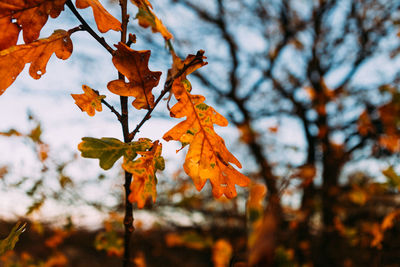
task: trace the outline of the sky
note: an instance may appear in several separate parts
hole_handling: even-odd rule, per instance
[[[89,35],[85,32],[77,32],[72,35],[74,50],[70,58],[64,62],[53,55],[47,66],[47,71],[38,81],[31,78],[28,73],[29,65],[26,65],[24,70],[0,98],[0,131],[6,131],[12,127],[26,133],[32,127],[27,118],[27,112],[31,113],[41,122],[43,130],[43,140],[50,145],[50,156],[62,160],[69,160],[73,153],[77,153],[77,146],[83,136],[98,137],[114,137],[122,139],[121,127],[114,115],[104,106],[102,112],[91,118],[75,105],[71,93],[78,94],[82,93],[81,85],[85,84],[107,95],[107,101],[118,107],[119,97],[113,97],[106,89],[106,83],[117,78],[117,72],[112,64],[110,55]],[[34,155],[24,141],[19,138],[0,138],[0,146],[2,150],[0,157],[0,165],[10,165],[12,172],[7,181],[25,176],[35,179],[40,170]],[[15,216],[23,216],[32,201],[18,190],[7,187],[7,191],[0,194],[0,217],[8,218]],[[68,170],[69,174],[79,181],[95,179],[100,171],[97,160],[81,159],[75,164],[75,169]],[[69,29],[79,25],[78,21],[73,17],[71,12],[67,9],[55,20],[51,18],[41,32],[41,37],[49,36],[56,29]],[[177,122],[154,118],[145,125],[137,137],[147,137],[153,139],[160,139],[165,132]],[[116,179],[107,183],[100,188],[91,185],[86,191],[87,197],[95,199],[107,197],[109,189],[114,190],[120,190],[121,180]],[[49,202],[39,214],[33,214],[32,218],[45,216],[51,218],[63,213],[54,203]],[[90,216],[89,223],[99,224],[99,215],[83,206],[76,218],[84,221]],[[176,145],[172,144],[163,151],[168,158],[180,158],[175,154]],[[134,112],[131,107],[130,112],[136,117],[131,122],[131,130],[143,116],[144,112]],[[112,43],[117,43],[120,33],[109,33],[104,35]],[[85,18],[93,18],[90,9],[79,11]],[[155,62],[150,62],[150,70],[160,70]],[[165,66],[162,67],[163,75],[162,79],[165,80]],[[110,174],[118,175],[118,170],[112,170]],[[165,103],[160,103],[161,108],[165,108]],[[94,26],[93,20],[89,20],[90,24]],[[158,87],[155,94],[160,93]]]
[[[117,107],[119,98],[110,94],[106,88],[108,82],[117,78],[117,72],[111,61],[111,56],[87,32],[77,32],[72,35],[74,50],[70,58],[64,61],[52,56],[47,66],[47,71],[40,80],[35,80],[28,75],[29,64],[0,98],[0,132],[12,128],[27,132],[31,126],[27,119],[27,111],[31,112],[42,124],[44,141],[50,144],[50,152],[52,157],[67,161],[77,150],[77,146],[83,136],[98,137],[113,137],[122,139],[121,128],[114,115],[104,106],[102,112],[90,117],[76,106],[70,94],[82,94],[81,86],[85,84],[107,95],[106,101]],[[40,179],[35,173],[40,172],[40,166],[33,161],[34,156],[25,143],[17,138],[8,139],[0,137],[0,146],[3,150],[0,154],[0,165],[11,165],[13,173],[9,179],[26,176]],[[360,84],[370,84],[392,76],[400,66],[400,58],[392,64],[387,64],[387,58],[382,56],[364,65],[362,70],[356,78]],[[76,222],[91,225],[99,225],[101,215],[86,207],[60,209],[54,203],[50,203],[31,218],[47,217],[53,218],[66,212],[75,212]],[[0,194],[0,217],[22,216],[31,202],[18,190],[8,189]],[[166,25],[172,25],[171,29],[178,38],[187,30],[186,25],[195,25],[193,32],[195,36],[201,25],[189,20],[182,23],[182,15],[186,11],[179,9],[174,10],[176,15],[169,14],[166,8],[156,8],[159,2],[162,7],[162,2],[153,1],[156,12]],[[300,123],[287,118],[280,121],[279,142],[292,146],[304,148],[305,144]],[[154,140],[161,139],[162,135],[180,121],[176,119],[166,119],[155,116],[146,123],[137,137],[147,137]],[[79,159],[66,172],[78,181],[92,180],[101,172],[96,159]],[[109,194],[121,191],[122,179],[109,179],[99,186],[95,184],[88,185],[84,192],[89,199],[106,199],[110,202],[115,201]],[[244,165],[244,171],[254,168],[237,143],[238,132],[233,128],[216,127],[216,131],[227,140],[227,145]],[[157,97],[166,78],[166,72],[171,62],[166,50],[153,50],[149,65],[151,71],[162,71],[160,85],[152,91]],[[56,29],[68,29],[78,26],[78,22],[67,8],[57,19],[50,19],[41,32],[41,37],[49,36]],[[163,155],[167,160],[166,177],[182,166],[185,150],[176,155],[179,145],[175,142],[163,142]],[[237,32],[237,36],[243,45],[248,45],[250,49],[261,51],[265,45],[264,41],[253,32],[242,29]],[[301,152],[280,153],[276,159],[290,157],[300,165],[303,159]],[[130,122],[131,130],[142,118],[145,112],[138,112],[129,105],[133,118]],[[119,33],[110,32],[104,35],[110,44],[118,43]],[[214,53],[226,53],[225,48],[215,41],[206,45],[214,48]],[[150,49],[144,38],[139,35],[135,49]],[[328,85],[333,83],[345,70],[341,69],[327,77]],[[263,130],[276,124],[276,119],[259,122]],[[165,102],[161,102],[155,112],[168,115]],[[204,48],[202,42],[193,43],[194,51],[183,51],[194,54],[196,49]],[[78,10],[86,18],[92,18],[91,10]],[[293,55],[288,52],[282,60],[288,61],[292,60]],[[118,176],[118,167],[108,172],[112,176]],[[366,163],[365,167],[379,170],[379,166]],[[152,38],[162,42],[162,36],[155,34]],[[118,18],[118,10],[114,8],[110,11]],[[195,81],[194,88],[199,89],[198,93],[203,93],[205,88],[197,88]],[[130,4],[131,15],[136,13],[135,8]],[[90,25],[95,28],[94,20],[88,19]],[[218,63],[210,59],[209,65]],[[287,199],[295,205],[297,200]]]
[[[38,81],[28,76],[29,64],[0,98],[0,131],[6,131],[11,128],[28,133],[34,123],[28,121],[28,112],[40,121],[43,131],[42,140],[50,145],[50,156],[61,161],[70,160],[74,153],[78,153],[77,146],[82,137],[114,137],[122,140],[121,126],[112,113],[103,104],[103,111],[92,117],[81,111],[74,103],[71,93],[78,94],[82,93],[81,85],[85,84],[107,96],[106,100],[115,107],[119,107],[119,96],[114,96],[105,88],[108,82],[117,78],[117,72],[111,61],[111,56],[87,32],[76,32],[71,37],[74,47],[71,57],[64,61],[52,56],[47,66],[46,72]],[[18,137],[10,138],[0,137],[0,146],[2,150],[0,157],[0,166],[5,165],[10,166],[10,174],[7,178],[8,183],[25,176],[30,179],[23,188],[29,188],[36,180],[41,179],[39,174],[41,166],[37,161],[27,142]],[[61,209],[57,203],[47,200],[44,207],[38,212],[27,217],[32,219],[45,218],[52,220],[69,212],[74,213],[75,223],[99,227],[103,215],[85,206],[75,207],[63,206]],[[12,218],[23,216],[32,201],[19,189],[8,188],[0,194],[0,218]],[[109,172],[102,171],[98,165],[98,160],[80,158],[65,172],[77,181],[95,180],[99,173],[119,177],[119,168],[115,167]],[[92,184],[85,189],[85,197],[92,200],[105,199],[112,203],[116,200],[109,195],[122,189],[122,178],[109,179],[100,185]],[[136,138],[145,137],[155,140],[159,138],[181,120],[160,118],[156,114],[141,129]],[[168,142],[163,141],[163,155],[168,162],[163,177],[167,177],[182,166],[186,151],[175,153],[179,146],[175,141]],[[55,29],[69,29],[80,25],[67,8],[57,19],[50,19],[41,32],[41,38],[50,36]],[[162,71],[160,85],[152,91],[157,98],[166,78],[167,64],[170,59],[159,62],[150,57],[149,69],[153,71]],[[129,103],[131,120],[130,125],[131,131],[143,117],[145,112],[134,110],[130,104],[133,99]],[[119,33],[110,32],[103,35],[110,44],[117,43],[119,39]],[[155,113],[160,112],[168,116],[165,100],[158,105]],[[232,129],[217,129],[223,136],[232,135]],[[92,18],[91,10],[78,10],[86,18]],[[146,44],[139,38],[136,49],[146,49]],[[167,55],[166,51],[152,51],[163,55]],[[89,19],[89,24],[95,28],[94,21]],[[141,213],[141,217],[150,218],[145,213]],[[132,15],[136,12],[133,8]]]

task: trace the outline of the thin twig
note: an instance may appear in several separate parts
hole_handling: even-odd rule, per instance
[[[119,121],[121,121],[121,114],[111,105],[106,101],[103,99],[100,101],[111,110],[110,111],[116,115]]]
[[[73,28],[69,30],[68,31],[69,36],[70,35],[76,32],[80,31],[84,31],[84,29],[80,26],[78,26]]]
[[[82,23],[81,28],[86,31],[95,39],[111,54],[113,54],[114,50],[108,45],[104,38],[100,37],[87,23],[85,20],[79,13],[73,4],[71,0],[67,0],[66,4],[79,21]]]
[[[143,125],[151,116],[151,114],[157,105],[165,95],[165,94],[171,90],[174,81],[186,72],[187,69],[192,66],[201,62],[202,62],[203,58],[204,51],[198,51],[196,55],[189,63],[184,65],[182,69],[178,71],[175,75],[166,81],[164,85],[164,88],[159,96],[156,100],[154,106],[150,108],[146,114],[140,122],[136,127],[129,135],[129,141],[133,140],[135,136]]]

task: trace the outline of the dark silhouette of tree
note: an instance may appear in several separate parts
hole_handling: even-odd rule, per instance
[[[400,3],[396,1],[370,0],[333,1],[329,0],[311,1],[216,0],[209,1],[171,0],[169,4],[178,11],[182,6],[188,15],[183,20],[191,28],[174,33],[181,47],[205,47],[210,66],[195,74],[201,85],[215,93],[218,102],[229,113],[230,119],[241,131],[249,153],[256,163],[258,170],[252,177],[263,181],[268,189],[266,213],[272,215],[279,228],[273,234],[274,249],[287,230],[285,214],[282,210],[281,197],[282,188],[296,178],[300,178],[301,205],[300,210],[303,218],[290,238],[295,239],[296,255],[300,262],[312,262],[317,266],[340,266],[334,251],[339,237],[335,225],[339,195],[341,190],[339,179],[345,166],[364,159],[387,157],[395,157],[399,150],[399,70],[390,68],[398,57],[399,47],[398,29]],[[276,145],[275,152],[268,151],[266,144],[273,140],[263,124],[270,118],[287,118],[301,125],[302,131],[292,133],[292,139],[301,139],[304,144],[303,162],[299,164],[282,146]],[[311,239],[310,219],[316,214],[321,214],[322,219],[311,254],[303,253],[298,245]],[[282,167],[291,169],[290,181],[280,175]],[[263,264],[273,264],[267,260]]]

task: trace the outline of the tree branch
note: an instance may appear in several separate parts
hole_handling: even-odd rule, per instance
[[[157,105],[165,95],[165,94],[171,90],[174,81],[186,72],[187,69],[192,66],[201,62],[202,62],[203,58],[204,51],[198,51],[196,55],[189,63],[184,65],[182,69],[178,71],[175,75],[167,80],[164,85],[164,88],[157,99],[156,99],[155,103],[153,107],[149,109],[145,116],[143,118],[133,131],[129,134],[129,141],[132,141],[137,133],[138,133],[140,129],[147,120],[151,118],[151,114]]]
[[[67,0],[66,4],[78,20],[82,23],[81,28],[86,31],[95,39],[111,54],[113,54],[114,50],[109,46],[103,37],[101,37],[89,26],[85,20],[79,13],[73,4],[71,0]]]
[[[121,119],[121,114],[111,105],[106,101],[103,99],[100,101],[111,110],[110,111],[116,115],[119,121],[121,121],[122,117]]]

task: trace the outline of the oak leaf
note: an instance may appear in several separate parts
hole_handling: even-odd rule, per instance
[[[135,142],[125,143],[115,138],[110,138],[104,137],[100,139],[89,137],[84,137],[78,147],[81,152],[81,156],[87,158],[95,158],[99,159],[100,167],[106,170],[110,169],[118,159],[124,156],[126,160],[133,160],[137,155],[137,151],[144,151],[150,148],[152,144],[150,140],[142,138]]]
[[[17,44],[20,28],[16,23],[12,23],[11,19],[8,17],[3,17],[1,18],[0,19],[0,50],[6,49],[9,47]]]
[[[22,27],[24,43],[30,43],[38,39],[41,30],[48,20],[49,15],[53,18],[57,18],[64,9],[65,0],[2,0],[0,3],[0,29],[8,31],[1,31],[0,38],[0,49],[4,49],[16,44],[21,27]]]
[[[184,170],[193,180],[197,190],[201,190],[209,178],[211,183],[213,195],[218,198],[224,194],[227,198],[232,198],[237,195],[235,185],[246,186],[249,184],[249,178],[237,171],[230,163],[233,163],[241,169],[241,163],[228,151],[222,138],[216,134],[213,127],[214,123],[220,126],[228,126],[228,121],[211,107],[204,103],[205,99],[203,96],[191,94],[191,87],[190,83],[185,76],[207,63],[199,62],[192,67],[188,68],[186,72],[178,78],[174,80],[171,90],[178,102],[171,108],[170,113],[171,117],[180,118],[185,117],[187,118],[162,136],[166,141],[173,140],[180,141],[182,146],[189,145],[189,149],[184,164]],[[191,55],[183,61],[173,54],[173,67],[171,71],[172,75],[185,65],[189,65],[195,56]]]
[[[131,203],[136,202],[138,207],[138,208],[142,208],[146,205],[146,201],[150,196],[155,203],[157,194],[156,189],[157,179],[155,174],[157,169],[164,170],[164,161],[161,155],[162,149],[162,145],[157,141],[155,141],[150,151],[140,151],[136,152],[142,157],[134,161],[125,161],[122,165],[123,169],[128,172],[132,173],[133,178],[132,182],[130,186],[131,192],[128,198]]]
[[[24,68],[25,64],[31,63],[29,70],[30,75],[35,79],[39,79],[46,71],[46,65],[54,52],[58,58],[65,60],[69,58],[72,52],[73,48],[72,42],[70,38],[70,34],[66,31],[62,30],[57,30],[48,38],[38,40],[28,44],[13,46],[0,52],[0,77],[3,77],[0,81],[0,95],[14,82],[16,78]]]
[[[110,30],[119,31],[121,31],[121,23],[106,10],[101,4],[98,0],[76,0],[76,7],[82,9],[84,9],[90,6],[92,8],[95,20],[99,31],[103,33],[104,33]]]
[[[159,32],[162,36],[163,36],[165,40],[169,40],[173,38],[173,36],[168,30],[162,22],[154,13],[152,10],[152,6],[148,0],[131,0],[132,3],[137,6],[139,10],[136,16],[138,20],[139,25],[143,27],[144,28],[151,27],[153,33]]]
[[[137,51],[130,48],[126,45],[120,42],[116,47],[117,49],[114,54],[112,60],[117,70],[129,79],[129,83],[127,83],[122,80],[115,80],[108,83],[107,87],[111,92],[121,96],[132,96],[136,98],[132,104],[136,109],[148,109],[154,107],[154,96],[151,91],[154,87],[158,85],[161,73],[162,72],[154,72],[149,70],[148,63],[151,52],[149,50],[141,51]]]
[[[81,112],[86,112],[90,116],[94,116],[95,114],[95,110],[99,111],[98,112],[102,111],[102,109],[101,100],[105,98],[105,97],[106,96],[100,95],[88,86],[82,84],[82,88],[84,92],[84,94],[71,94],[75,101],[75,104],[83,111]]]

